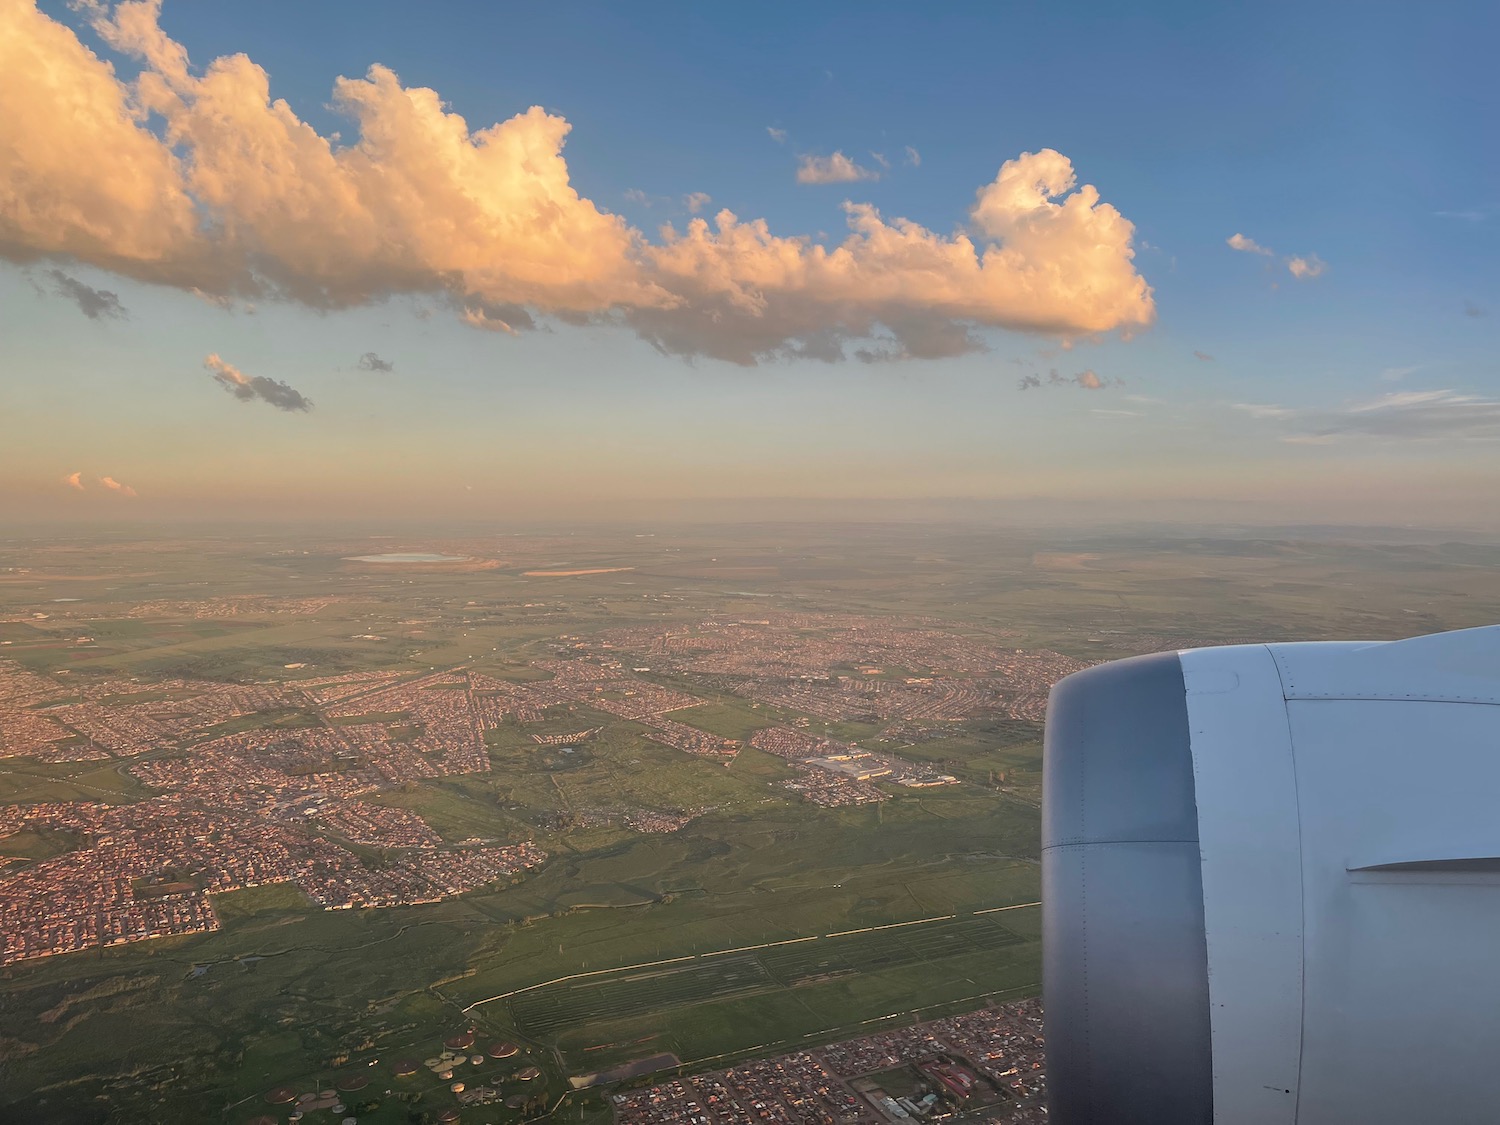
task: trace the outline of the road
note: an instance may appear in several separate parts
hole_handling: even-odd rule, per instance
[[[463,1008],[465,1013],[495,1001],[504,1000],[523,993],[579,979],[632,971],[691,961],[806,942],[916,926],[954,919],[958,915],[950,914],[903,922],[865,927],[857,929],[763,943],[604,969],[571,974],[479,1000]],[[1041,902],[1030,902],[972,911],[973,916],[1038,907]]]

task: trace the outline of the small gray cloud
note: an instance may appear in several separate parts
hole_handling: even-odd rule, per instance
[[[204,365],[223,388],[241,401],[261,400],[280,410],[305,412],[311,409],[313,403],[299,392],[285,383],[262,376],[248,376],[232,365],[223,360],[215,353],[205,357]]]
[[[920,167],[922,160],[921,155],[915,147],[909,145],[905,147],[905,164],[912,167]]]
[[[393,372],[395,366],[393,362],[382,359],[378,354],[371,351],[361,355],[357,363],[358,368],[364,371],[386,373]]]
[[[708,204],[712,202],[712,198],[707,192],[695,191],[684,196],[682,201],[685,208],[692,214],[697,214]]]
[[[1488,212],[1478,207],[1458,210],[1440,210],[1433,213],[1436,217],[1460,220],[1473,223],[1482,222],[1488,217]]]
[[[128,314],[115,292],[95,289],[57,269],[50,269],[47,274],[53,279],[56,294],[71,300],[91,320],[111,319],[126,319]]]
[[[1092,391],[1102,390],[1125,385],[1123,380],[1101,378],[1093,369],[1086,369],[1072,375],[1064,375],[1056,368],[1051,368],[1048,373],[1046,385],[1054,387],[1069,387]],[[1018,390],[1026,390],[1043,386],[1043,380],[1038,375],[1026,375],[1019,381]]]
[[[1466,302],[1463,312],[1465,316],[1472,318],[1481,318],[1488,315],[1487,310],[1471,302]]]
[[[1194,350],[1192,353],[1195,357],[1201,361],[1208,362],[1214,361],[1214,356],[1200,350]]]
[[[774,142],[778,144],[784,144],[788,135],[786,130],[774,127],[768,126],[767,133]]]

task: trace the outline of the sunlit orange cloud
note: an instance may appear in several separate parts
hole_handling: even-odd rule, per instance
[[[109,476],[100,477],[99,483],[108,489],[128,497],[134,497],[138,494],[133,487],[122,483]]]
[[[81,480],[82,472],[74,472],[63,477],[63,482],[75,490],[83,491],[85,487]]]
[[[46,255],[66,256],[148,280],[182,284],[214,267],[202,239],[176,156],[133,117],[130,89],[115,78],[111,68],[81,44],[70,29],[42,15],[26,0],[0,1],[0,254],[23,261]],[[101,174],[100,155],[109,153],[109,172]]]
[[[505,332],[531,328],[537,315],[624,321],[662,351],[750,364],[778,355],[840,360],[850,340],[864,360],[934,358],[983,349],[976,329],[1007,328],[1068,336],[1142,327],[1154,320],[1153,294],[1133,265],[1133,226],[1090,185],[1079,187],[1070,160],[1048,148],[1005,162],[995,180],[979,189],[965,229],[947,236],[860,203],[845,203],[849,232],[837,245],[774,234],[762,220],[744,221],[727,210],[652,239],[575,191],[561,150],[571,125],[538,107],[475,131],[431,89],[406,87],[383,65],[334,83],[333,105],[358,124],[358,141],[338,148],[270,94],[270,77],[245,55],[221,56],[197,74],[184,51],[159,25],[160,0],[81,4],[103,42],[145,66],[138,79],[125,83],[73,33],[25,0],[0,0],[0,256],[69,258],[213,297],[263,295],[327,307],[359,305],[403,292],[444,296],[468,323]],[[102,175],[97,154],[112,154]]]

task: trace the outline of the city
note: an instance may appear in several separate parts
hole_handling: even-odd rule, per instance
[[[1046,1121],[1043,1045],[1040,1008],[1036,1001],[1025,1001],[781,1056],[613,1096],[619,1125],[651,1125],[657,1121],[694,1125],[750,1125],[757,1122],[863,1125],[909,1120],[950,1120],[960,1111],[969,1120],[1008,1125],[1039,1125]],[[886,1091],[894,1079],[910,1088],[896,1098]],[[991,1110],[974,1116],[974,1106],[988,1103]]]
[[[182,680],[76,683],[65,677],[50,680],[0,659],[0,708],[5,754],[44,762],[115,761],[158,796],[123,807],[81,802],[7,806],[0,810],[0,836],[45,829],[70,833],[81,846],[0,880],[0,963],[217,927],[210,894],[286,882],[326,909],[430,903],[522,872],[547,858],[531,841],[501,847],[479,839],[448,849],[417,813],[363,799],[428,779],[490,770],[484,734],[509,720],[525,725],[579,704],[645,726],[645,737],[689,755],[730,762],[742,743],[692,726],[692,711],[720,692],[832,722],[869,718],[890,726],[953,724],[987,713],[1025,719],[1054,679],[1085,665],[1053,653],[997,649],[933,629],[922,621],[901,622],[823,614],[704,624],[686,632],[609,631],[593,641],[561,636],[554,645],[569,655],[531,663],[543,678],[517,683],[461,666],[414,676],[371,671],[245,687]],[[874,780],[911,788],[957,784],[957,779],[883,749],[866,749],[802,729],[768,726],[751,734],[748,745],[784,758],[799,771],[780,786],[824,808],[886,800]],[[694,814],[640,808],[615,811],[636,832],[675,832]],[[689,680],[704,696],[661,686],[625,668],[617,651]],[[834,671],[861,654],[902,670],[900,679],[853,678]],[[296,728],[276,725],[213,737],[221,727],[290,712],[302,716]],[[377,849],[389,861],[372,868],[338,841]],[[598,732],[532,736],[541,745],[567,746]],[[862,675],[883,676],[884,669],[866,663]]]

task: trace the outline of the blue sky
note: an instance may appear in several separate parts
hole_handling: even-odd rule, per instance
[[[73,517],[357,513],[484,515],[634,510],[672,499],[987,497],[1099,501],[1117,514],[1204,516],[1221,507],[1241,519],[1489,523],[1500,447],[1500,151],[1493,139],[1500,89],[1490,73],[1500,14],[1492,5],[1015,5],[634,5],[188,4],[167,2],[159,29],[185,48],[196,77],[217,57],[244,52],[313,132],[353,146],[359,126],[329,107],[334,80],[383,63],[408,87],[430,87],[474,132],[538,106],[567,121],[566,188],[657,244],[659,224],[687,225],[691,192],[775,232],[833,246],[847,237],[845,199],[914,221],[938,241],[975,228],[975,193],[1022,154],[1054,149],[1134,227],[1128,255],[1108,260],[1109,282],[1079,280],[1051,242],[1026,267],[1063,274],[1045,315],[1068,323],[1028,332],[1013,304],[926,305],[917,283],[897,305],[826,289],[792,294],[775,315],[825,317],[847,361],[831,363],[763,351],[754,365],[728,362],[708,320],[686,328],[689,357],[662,354],[618,320],[618,292],[537,296],[513,278],[448,285],[447,257],[370,264],[370,285],[317,308],[292,291],[308,274],[240,282],[227,311],[190,293],[196,280],[15,214],[17,193],[0,193],[0,514]],[[129,81],[164,65],[57,3],[40,8]],[[34,132],[18,134],[0,179],[19,183],[43,122],[15,67],[0,66],[0,108],[27,106]],[[838,152],[879,178],[799,184],[799,160]],[[48,188],[62,198],[110,170],[112,147],[81,137],[74,179]],[[534,330],[479,331],[459,319],[480,295],[492,322],[511,308],[530,310]],[[256,378],[297,388],[313,408],[281,411],[255,389]],[[693,281],[670,298],[717,321],[720,298]],[[203,244],[254,278],[255,252],[208,238]],[[863,320],[899,361],[860,363]],[[124,315],[93,309],[62,279],[117,296]],[[1150,285],[1150,325],[1132,324],[1130,281]],[[223,221],[198,186],[183,189],[200,220]],[[347,291],[362,248],[340,243],[341,281]],[[240,390],[203,367],[211,353],[233,366]],[[890,341],[885,324],[911,316],[921,327]],[[23,25],[48,50],[67,51],[35,21]],[[926,329],[970,333],[928,349]],[[514,262],[530,245],[510,242],[496,256]],[[1231,250],[1235,233],[1271,252]],[[394,370],[359,370],[370,351]],[[142,127],[167,136],[161,112]],[[176,141],[183,165],[199,151]]]

